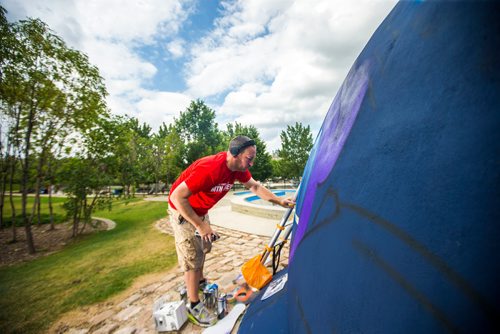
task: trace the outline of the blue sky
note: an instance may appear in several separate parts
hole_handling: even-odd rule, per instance
[[[107,103],[112,113],[129,115],[149,124],[155,130],[163,123],[170,123],[195,99],[202,99],[215,110],[220,128],[225,129],[225,123],[237,121],[242,124],[256,126],[271,152],[280,147],[279,133],[297,122],[310,126],[315,136],[337,91],[354,61],[374,31],[395,5],[395,0],[372,1],[326,0],[252,0],[230,1],[196,0],[0,0],[11,21],[37,16],[45,22],[72,47],[86,53],[93,64],[99,67],[109,93]]]
[[[164,57],[161,52],[155,52],[156,46],[147,45],[147,46],[140,47],[136,50],[141,56],[155,64],[158,69],[158,73],[149,85],[153,88],[156,87],[162,90],[173,91],[181,91],[185,89],[185,84],[183,76],[183,67],[186,61],[186,57],[181,57],[173,59]],[[179,30],[178,36],[183,40],[194,42],[202,36],[208,34],[209,31],[213,29],[215,20],[218,16],[222,9],[219,5],[219,1],[209,0],[197,2],[191,10],[191,13]],[[168,39],[163,42],[168,43]]]

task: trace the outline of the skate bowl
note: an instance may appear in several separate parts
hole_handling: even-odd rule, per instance
[[[304,171],[297,201],[288,267],[274,275],[273,280],[251,303],[238,330],[242,333],[500,333],[500,177],[500,47],[500,3],[495,1],[400,1],[378,28],[354,63],[327,112]],[[274,287],[273,295],[263,300],[268,288]]]
[[[263,200],[249,191],[242,191],[238,192],[235,192],[231,199],[231,211],[245,214],[269,219],[280,220],[287,209]],[[292,197],[295,193],[295,189],[273,189],[272,192],[279,197]]]

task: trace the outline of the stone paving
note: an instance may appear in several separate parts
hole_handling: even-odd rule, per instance
[[[177,267],[167,272],[137,283],[123,294],[108,301],[72,312],[64,316],[52,326],[48,333],[90,334],[137,334],[156,333],[152,312],[154,301],[161,297],[168,301],[174,301],[179,300],[179,288],[183,286],[183,274]],[[241,265],[262,250],[269,241],[270,237],[250,234],[221,227],[214,228],[222,237],[214,243],[211,253],[207,257],[204,273],[209,281],[219,284],[219,291],[229,293],[236,287],[234,280],[239,276]],[[178,333],[202,333],[203,329],[192,324],[187,321]],[[172,234],[168,219],[161,219],[155,225],[163,233]],[[281,253],[280,269],[287,264],[289,249],[285,247]]]

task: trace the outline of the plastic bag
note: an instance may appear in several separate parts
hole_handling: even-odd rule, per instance
[[[261,262],[262,255],[258,254],[245,263],[241,268],[242,274],[244,278],[248,285],[259,290],[268,284],[272,279],[272,274],[268,270]]]

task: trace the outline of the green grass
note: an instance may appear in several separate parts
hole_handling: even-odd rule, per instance
[[[56,224],[66,221],[66,212],[62,206],[66,198],[57,197],[53,197],[52,199],[54,214],[54,220]],[[50,219],[48,205],[48,197],[44,196],[40,198],[41,208],[41,223],[46,224],[50,223]],[[11,226],[12,218],[12,211],[10,201],[7,197],[5,200],[3,217],[5,226]],[[14,197],[14,204],[16,208],[16,226],[22,226],[21,205],[21,196],[19,195]],[[34,196],[29,196],[27,202],[27,211],[28,215],[31,215],[33,203],[34,203]],[[36,224],[36,216],[34,219],[34,224]]]
[[[113,203],[113,211],[97,211],[94,215],[108,218],[116,222],[117,226],[114,230],[101,232],[83,238],[55,254],[24,264],[0,268],[0,333],[38,333],[46,329],[64,313],[79,307],[100,302],[130,287],[134,280],[141,275],[163,271],[171,268],[176,264],[175,248],[172,237],[159,233],[153,226],[153,222],[166,215],[166,203],[134,200],[127,204],[123,201]]]

